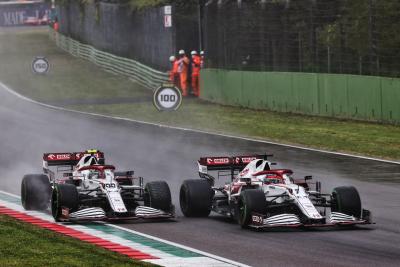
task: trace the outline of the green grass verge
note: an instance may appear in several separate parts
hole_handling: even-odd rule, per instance
[[[279,113],[275,112],[254,110],[213,104],[196,99],[184,99],[182,106],[177,112],[158,112],[153,106],[151,102],[143,102],[131,104],[73,105],[68,106],[80,110],[118,116],[170,125],[186,127],[255,138],[328,150],[398,160],[400,159],[400,127],[396,126],[364,122]],[[28,96],[41,101],[56,101],[68,99],[111,99],[117,97],[136,97],[151,96],[151,92],[125,78],[108,73],[90,63],[73,57],[60,50],[48,38],[46,31],[40,30],[33,31],[21,30],[17,32],[8,32],[1,35],[2,43],[0,50],[0,79],[16,90]],[[33,57],[39,55],[46,55],[53,66],[49,74],[41,76],[31,74],[30,65]]]
[[[133,260],[125,256],[107,250],[88,243],[83,242],[19,221],[4,215],[0,215],[0,266],[62,266],[80,266],[84,267],[89,266],[155,266],[150,264]]]

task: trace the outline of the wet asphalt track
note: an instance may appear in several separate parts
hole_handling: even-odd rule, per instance
[[[147,180],[167,179],[173,194],[173,201],[177,206],[178,222],[121,224],[119,225],[179,243],[253,266],[400,266],[400,183],[388,183],[388,179],[400,181],[400,165],[389,164],[379,162],[327,154],[234,139],[174,130],[54,110],[21,100],[0,88],[0,189],[19,194],[20,180],[25,173],[41,172],[41,159],[44,152],[78,151],[89,148],[99,148],[105,152],[108,163],[114,164],[121,169],[134,169],[137,175],[143,176]],[[197,177],[196,160],[203,155],[229,154],[266,151],[274,154],[279,167],[292,168],[299,176],[310,174],[322,181],[323,190],[330,192],[334,186],[354,184],[359,189],[364,207],[372,210],[377,225],[342,231],[323,230],[307,231],[301,230],[258,232],[243,230],[237,225],[213,214],[209,219],[190,219],[182,217],[178,202],[178,190],[182,180]]]

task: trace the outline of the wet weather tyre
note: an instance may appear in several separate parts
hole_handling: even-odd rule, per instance
[[[361,206],[361,202],[359,194],[356,188],[352,186],[343,186],[341,187],[337,187],[333,189],[332,196],[333,201],[331,210],[334,212],[338,212],[343,213],[348,215],[352,215],[357,218],[360,218],[362,210]]]
[[[238,223],[242,228],[246,228],[251,223],[251,219],[252,213],[257,213],[262,215],[266,214],[267,204],[264,192],[258,189],[247,189],[249,190],[242,191],[238,203]]]
[[[185,180],[182,185],[180,191],[180,206],[183,213],[186,217],[207,217],[210,213],[211,209],[212,201],[214,194],[209,182],[205,180],[193,179],[195,180]]]
[[[49,180],[47,176],[42,174],[30,174],[24,176],[22,180],[21,187],[21,199],[22,205],[25,210],[47,210],[51,195],[51,186]]]
[[[62,214],[62,208],[68,208],[69,212],[73,212],[77,210],[79,205],[79,195],[77,190],[75,186],[71,184],[56,184],[54,188],[52,193],[51,204],[51,209],[53,217],[56,221],[60,221]]]
[[[145,195],[144,199],[145,205],[156,209],[162,210],[166,212],[170,212],[172,208],[171,195],[170,189],[168,185],[165,181],[153,181],[155,182],[150,182],[146,184],[144,191],[145,191]]]

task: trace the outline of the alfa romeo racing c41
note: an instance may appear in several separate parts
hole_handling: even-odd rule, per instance
[[[206,217],[212,211],[234,219],[243,227],[260,228],[283,227],[313,227],[370,224],[371,220],[370,212],[362,208],[358,191],[353,186],[342,186],[334,188],[331,194],[321,193],[321,182],[313,183],[314,190],[310,190],[312,176],[307,176],[297,181],[292,177],[293,173],[290,169],[272,169],[273,163],[267,160],[268,155],[252,155],[250,156],[218,157],[203,157],[198,161],[199,173],[201,179],[185,180],[180,188],[180,206],[184,215],[190,217]],[[215,186],[215,179],[209,171],[218,171],[218,177],[229,176],[231,181],[222,186]]]
[[[148,182],[144,187],[142,177],[133,177],[134,171],[116,172],[114,166],[105,164],[104,153],[96,150],[88,150],[84,152],[62,153],[46,153],[43,157],[43,166],[44,174],[24,175],[21,186],[21,199],[23,207],[27,210],[45,210],[50,207],[53,216],[56,221],[108,220],[131,219],[169,218],[174,217],[174,208],[171,202],[171,196],[168,184],[163,181]]]

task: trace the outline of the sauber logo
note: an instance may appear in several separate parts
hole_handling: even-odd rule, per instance
[[[229,158],[207,158],[207,164],[228,164],[229,162]]]

